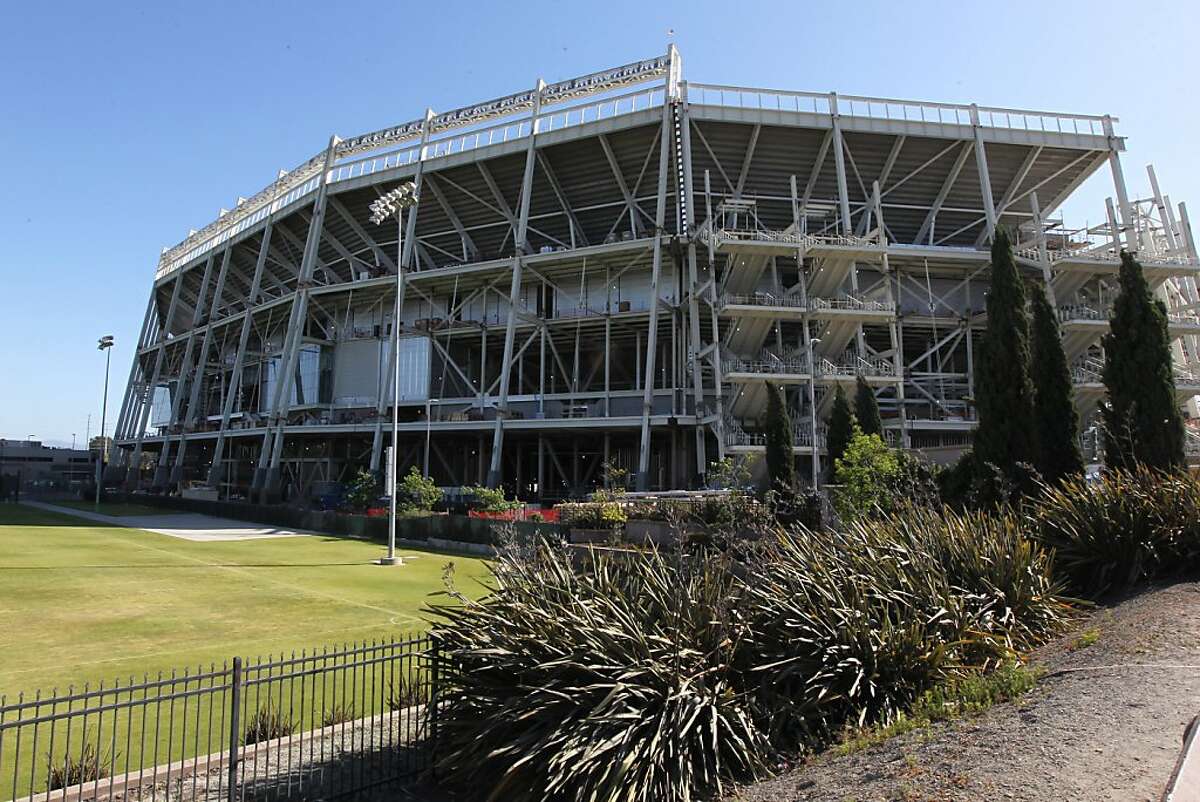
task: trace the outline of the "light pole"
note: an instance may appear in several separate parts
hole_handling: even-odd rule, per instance
[[[416,204],[417,199],[415,182],[407,181],[370,204],[370,221],[378,226],[395,216],[397,222],[397,261],[395,303],[393,321],[393,348],[394,360],[392,414],[391,454],[389,458],[392,480],[388,493],[390,501],[387,556],[380,560],[381,565],[394,565],[398,563],[395,553],[396,525],[396,489],[398,469],[396,462],[398,451],[398,407],[400,383],[400,325],[404,279],[403,252],[403,210]]]
[[[430,460],[431,416],[431,403],[436,401],[440,404],[441,399],[432,399],[426,398],[426,405],[425,414],[426,420],[425,443],[423,472],[425,477],[428,479],[430,475],[430,470],[429,466]]]
[[[98,350],[105,352],[106,362],[102,406],[102,417],[96,461],[96,477],[95,510],[99,513],[103,489],[104,445],[104,434],[106,423],[107,397],[109,378],[109,369],[111,358],[110,350],[114,344],[114,339],[112,335],[105,335],[98,340]]]
[[[813,493],[817,492],[819,473],[819,464],[817,434],[817,419],[815,401],[815,369],[813,345],[821,342],[821,338],[809,336],[806,344],[809,375],[810,395],[809,409],[810,413],[811,455],[811,478]],[[805,327],[805,333],[809,334],[807,321]]]

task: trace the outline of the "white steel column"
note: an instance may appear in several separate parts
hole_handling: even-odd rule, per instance
[[[222,405],[220,424],[208,475],[208,482],[211,487],[218,488],[224,477],[222,458],[234,402],[237,396],[242,378],[246,351],[252,327],[252,318],[257,304],[274,225],[274,214],[270,214],[266,220],[249,292],[243,312],[242,325],[237,350]]]
[[[1125,230],[1125,246],[1131,253],[1140,250],[1140,244],[1132,207],[1128,195],[1119,156],[1120,139],[1115,136],[1111,117],[1106,115],[1103,120],[1103,129],[1108,141],[1108,159],[1112,175],[1121,218],[1121,223]]]
[[[145,398],[139,411],[135,445],[130,466],[126,478],[126,486],[133,484],[139,472],[146,424],[153,405],[153,397],[160,375],[169,333],[173,323],[185,274],[182,269],[177,272],[167,313],[158,334],[155,362],[151,380],[148,385]]]
[[[196,346],[197,330],[203,317],[212,270],[217,253],[213,250],[207,258],[193,313],[183,356],[176,379],[175,388],[171,401],[171,408],[169,422],[170,427],[178,426],[180,410],[186,386],[187,376],[191,369],[192,357]],[[152,487],[162,487],[167,479],[167,467],[171,441],[169,433],[164,439],[159,454],[156,468],[152,480]]]
[[[997,223],[997,217],[988,167],[985,147],[979,118],[978,107],[974,104],[970,105],[970,115],[974,139],[974,147],[980,184],[981,195],[984,205],[986,224],[987,241],[992,241]]]
[[[337,136],[332,136],[327,149],[297,282],[292,315],[281,358],[280,369],[277,373],[271,416],[263,436],[263,442],[259,457],[259,469],[266,468],[259,486],[268,497],[278,492],[279,466],[285,435],[286,417],[290,407],[290,394],[295,385],[295,372],[306,320],[312,277],[317,260],[326,208],[330,173],[336,154]],[[269,451],[270,457],[269,465],[266,460]]]
[[[492,488],[499,486],[502,476],[503,423],[508,411],[509,385],[515,340],[516,312],[521,286],[523,261],[527,247],[527,236],[529,212],[534,167],[536,159],[536,144],[542,95],[546,83],[539,78],[534,89],[530,132],[526,152],[526,160],[521,191],[518,225],[515,237],[515,254],[513,259],[504,347],[493,435],[493,444],[487,483]]]
[[[674,71],[673,67],[668,76],[664,97],[662,119],[662,132],[659,139],[660,149],[659,167],[649,306],[648,335],[646,347],[646,366],[644,374],[643,403],[637,484],[638,490],[646,490],[648,486],[648,475],[651,446],[651,430],[650,421],[653,411],[655,362],[657,350],[658,309],[660,304],[659,291],[665,216],[667,179],[671,146],[670,115],[674,92],[672,81]]]
[[[852,236],[853,232],[848,194],[848,187],[845,166],[844,145],[836,92],[830,94],[829,98],[833,137],[832,144],[834,151],[837,182],[838,188],[841,225],[841,233],[846,236]]]
[[[202,342],[192,375],[187,405],[181,413],[182,420],[177,421],[181,427],[181,432],[174,465],[169,481],[173,485],[177,485],[182,479],[182,472],[187,444],[187,437],[198,411],[198,403],[214,327],[214,321],[223,293],[233,246],[229,244],[225,250],[207,318]]]

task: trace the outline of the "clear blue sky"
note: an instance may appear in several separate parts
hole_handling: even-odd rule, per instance
[[[672,28],[690,80],[1095,113],[1112,113],[1129,140],[1124,162],[1132,193],[1146,193],[1145,163],[1154,162],[1165,193],[1189,203],[1200,223],[1200,106],[1195,95],[1200,67],[1200,3],[1057,0],[995,3],[864,0],[856,2],[509,2],[503,3],[211,2],[5,2],[0,17],[0,149],[5,158],[0,195],[0,436],[66,442],[83,437],[89,412],[98,428],[103,360],[94,343],[101,334],[115,334],[109,426],[116,415],[158,252],[269,182],[279,168],[294,166],[323,147],[331,133],[347,136],[419,116],[427,105],[439,111],[530,87],[538,77],[553,81],[663,52]],[[1092,185],[1066,210],[1069,222],[1100,221],[1106,187]]]

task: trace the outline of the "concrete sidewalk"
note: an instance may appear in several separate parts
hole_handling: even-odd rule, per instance
[[[107,525],[139,529],[197,542],[235,541],[307,536],[321,534],[313,531],[285,529],[193,513],[171,513],[130,516],[111,516],[43,502],[31,501],[21,501],[24,505],[52,512],[64,514]]]

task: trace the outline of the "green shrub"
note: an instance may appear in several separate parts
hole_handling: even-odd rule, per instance
[[[325,712],[322,717],[321,722],[321,727],[329,727],[348,723],[356,720],[355,710],[353,705],[335,705],[333,708]]]
[[[398,482],[396,490],[397,506],[406,511],[430,511],[442,498],[442,492],[431,478],[423,476],[416,467],[412,466],[409,472]]]
[[[77,753],[69,749],[60,761],[54,763],[51,757],[47,756],[49,767],[47,781],[47,791],[51,791],[94,782],[109,776],[109,766],[115,763],[114,754],[103,754],[96,744],[97,736],[92,735],[89,727],[84,733],[82,738],[83,744]]]
[[[839,515],[844,521],[875,514],[890,507],[893,497],[890,491],[892,484],[900,477],[900,462],[897,456],[877,434],[865,434],[856,428],[842,456],[834,461],[834,477],[838,487],[833,494],[833,503]]]
[[[743,627],[730,608],[738,584],[727,567],[715,559],[685,566],[654,552],[619,561],[592,552],[577,569],[563,552],[544,550],[525,562],[502,557],[493,564],[495,588],[486,600],[437,607],[437,634],[457,669],[440,695],[438,771],[461,785],[512,800],[597,799],[684,800],[701,791],[718,790],[723,777],[756,775],[767,747],[737,686],[736,662]]]
[[[370,504],[377,496],[378,484],[374,475],[366,469],[361,469],[348,486],[345,497],[346,506],[355,511],[362,511],[367,509]]]
[[[463,488],[463,493],[472,499],[471,508],[478,511],[492,513],[509,511],[520,507],[520,502],[507,500],[502,489],[479,486],[471,486]]]
[[[580,529],[616,529],[622,527],[628,519],[624,505],[615,501],[593,501],[587,502],[564,503],[556,506],[559,512],[559,522],[570,527]]]
[[[465,785],[517,800],[588,798],[682,800],[719,789],[721,779],[756,775],[776,749],[825,746],[847,728],[893,721],[931,689],[1001,665],[1060,629],[1069,611],[1050,576],[1050,556],[1024,537],[1020,520],[1011,515],[957,514],[920,507],[817,535],[801,527],[736,552],[701,548],[673,553],[574,553],[541,548],[522,558],[504,554],[494,564],[491,592],[478,602],[455,594],[457,604],[434,607],[435,632],[455,668],[440,711],[439,771]]]
[[[271,704],[267,704],[257,710],[247,723],[243,739],[244,746],[282,738],[292,734],[295,729],[295,725],[291,717]]]
[[[890,720],[930,687],[968,667],[985,669],[1041,642],[1065,623],[1068,610],[1050,576],[1050,557],[1023,536],[1019,520],[1012,516],[968,515],[914,508],[873,520],[855,520],[840,530],[813,535],[799,529],[755,567],[749,592],[755,656],[774,668],[760,677],[763,709],[769,711],[772,740],[791,745],[818,745],[827,742],[847,724]]]
[[[1043,543],[1056,552],[1056,565],[1077,593],[1093,597],[1125,589],[1140,582],[1200,571],[1200,479],[1188,473],[1163,473],[1140,467],[1134,472],[1114,471],[1093,482],[1077,477],[1045,490],[1029,512],[1034,530]]]

